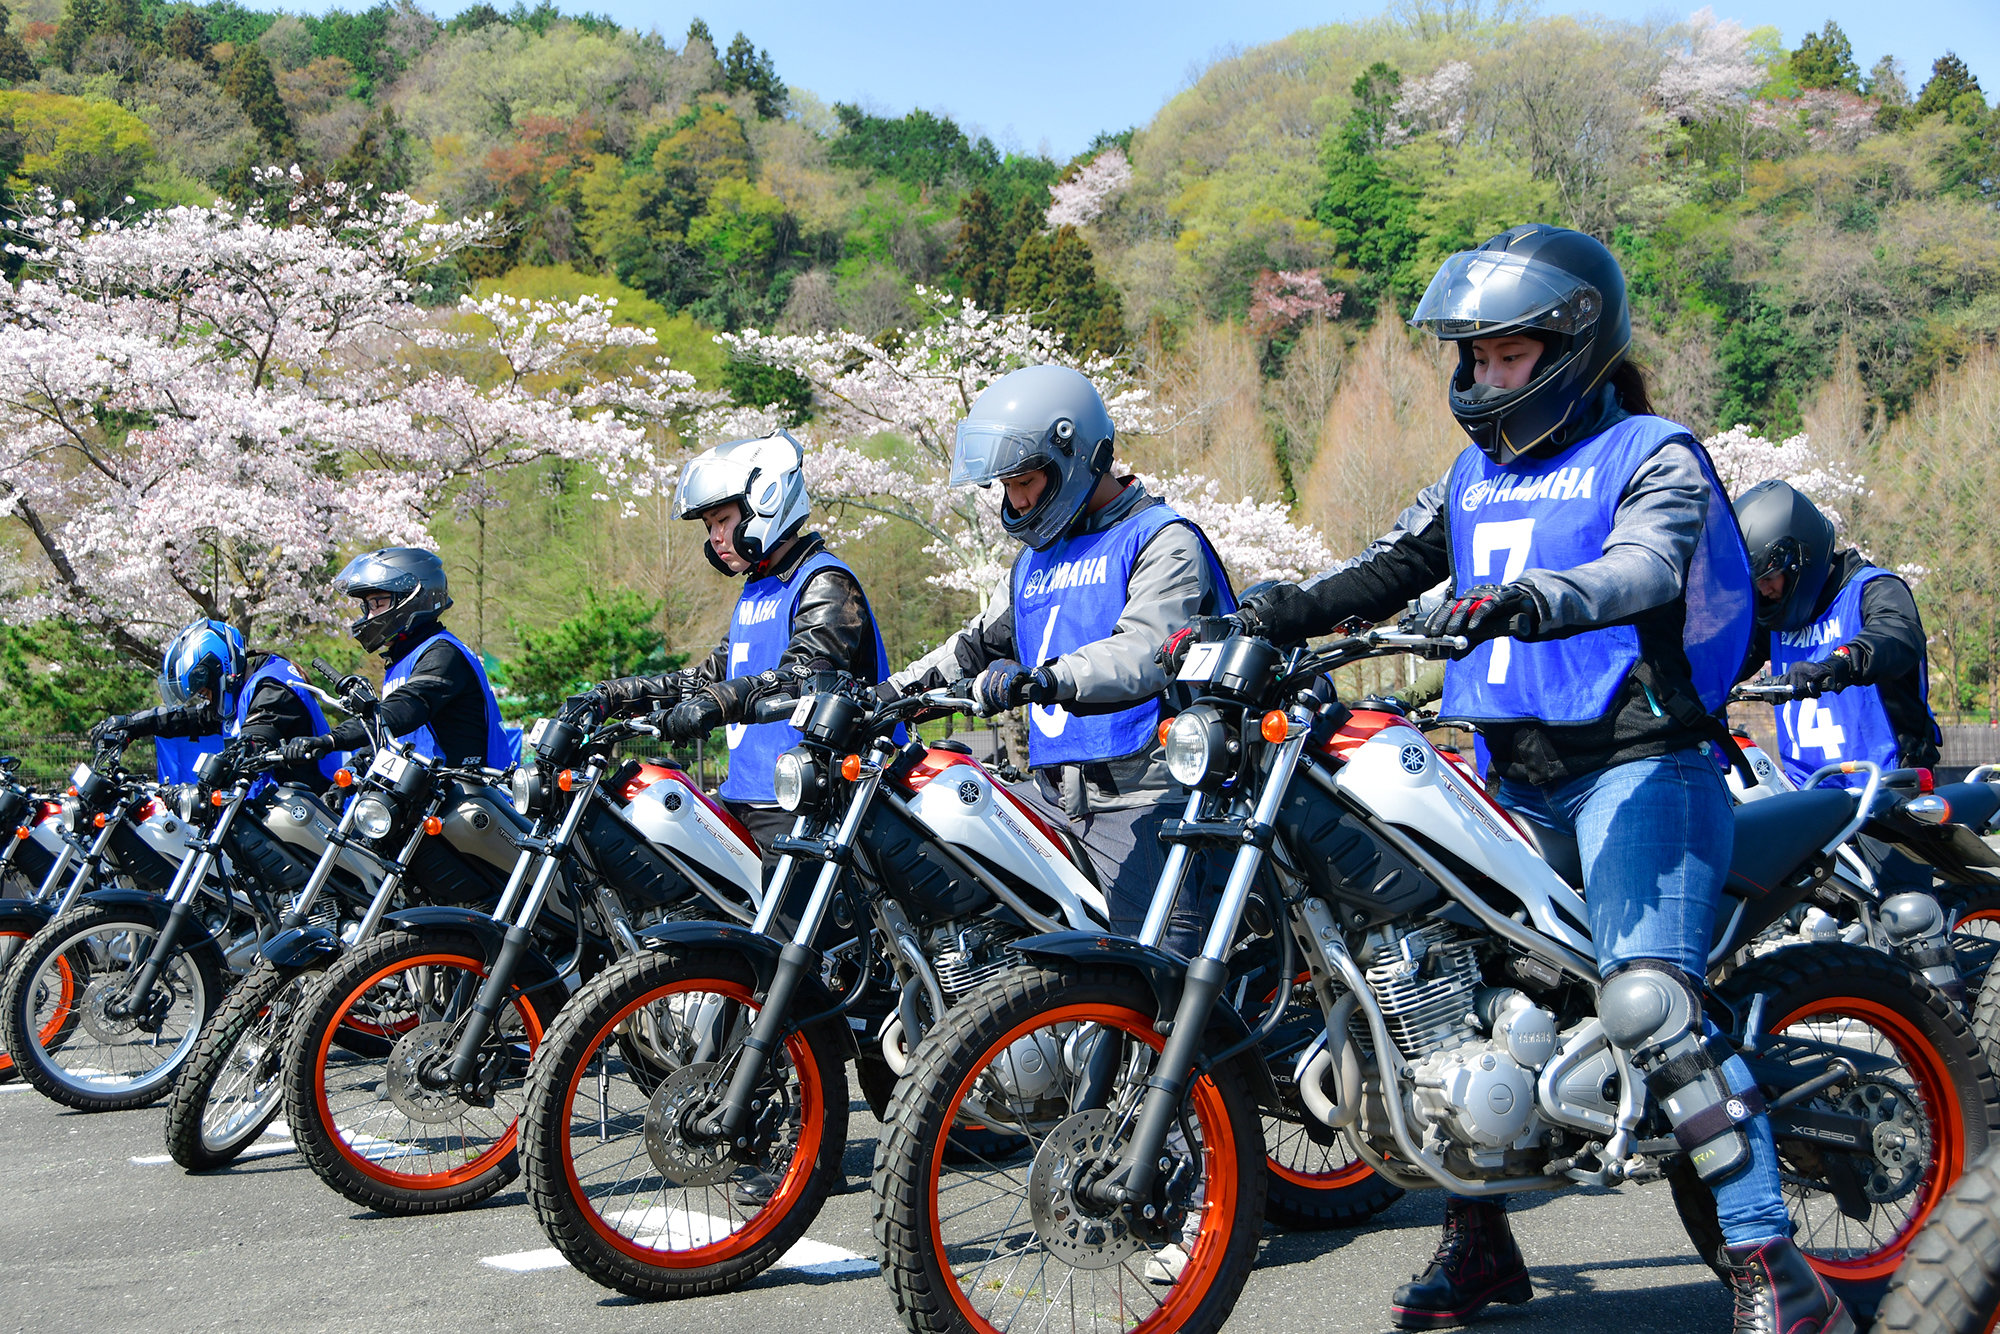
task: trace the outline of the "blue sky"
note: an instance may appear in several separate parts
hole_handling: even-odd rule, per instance
[[[989,133],[1001,146],[1072,156],[1100,130],[1142,124],[1217,53],[1270,41],[1302,27],[1375,16],[1384,0],[1258,0],[1241,8],[1208,0],[1070,0],[1010,0],[1005,5],[896,1],[836,5],[822,0],[703,0],[689,9],[633,0],[560,0],[564,9],[588,8],[644,30],[655,27],[677,44],[693,14],[703,17],[723,44],[739,29],[770,52],[782,78],[832,101],[853,101],[898,114],[919,105]],[[2000,0],[1759,0],[1753,5],[1720,0],[1715,12],[1748,26],[1777,25],[1788,46],[1832,16],[1848,34],[1864,71],[1884,52],[1901,58],[1915,90],[1936,57],[1949,47],[1962,55],[1991,98],[2000,90]],[[1631,20],[1681,17],[1694,9],[1630,0],[1575,4],[1544,0],[1543,12],[1596,12]],[[434,11],[446,18],[464,5],[447,0]]]

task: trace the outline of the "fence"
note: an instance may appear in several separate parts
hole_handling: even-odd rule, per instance
[[[55,790],[67,782],[76,765],[91,758],[91,746],[83,734],[38,734],[0,737],[0,755],[13,755],[21,760],[20,773],[31,785]],[[155,766],[153,742],[148,738],[134,741],[124,752],[123,761],[125,767],[135,773],[150,774]]]

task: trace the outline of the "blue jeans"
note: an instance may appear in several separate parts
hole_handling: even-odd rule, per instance
[[[1671,962],[1697,981],[1704,976],[1716,915],[1733,848],[1734,823],[1731,805],[1718,769],[1697,749],[1627,762],[1567,782],[1541,787],[1501,780],[1496,800],[1516,815],[1574,836],[1579,844],[1591,931],[1600,973],[1637,958]],[[1760,1116],[1744,1125],[1751,1145],[1751,1164],[1713,1188],[1725,1242],[1734,1247],[1791,1236],[1792,1224],[1782,1196],[1778,1161],[1769,1121]],[[1733,1057],[1721,1067],[1732,1090],[1741,1093],[1753,1085],[1742,1059]],[[1705,1017],[1704,1026],[1712,1036],[1718,1029]]]

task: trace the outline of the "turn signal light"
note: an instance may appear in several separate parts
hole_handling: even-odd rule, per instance
[[[25,840],[31,836],[31,829],[27,826],[18,826],[15,832],[15,837],[19,840]]]
[[[442,821],[440,817],[433,815],[425,818],[423,824],[424,832],[428,835],[438,835],[442,829]]]
[[[840,772],[843,778],[850,782],[858,780],[861,770],[861,757],[857,754],[851,754],[842,759]]]
[[[80,795],[77,787],[72,784],[65,789],[67,795],[71,797],[76,797]]]
[[[1928,794],[1935,791],[1935,776],[1932,769],[1920,766],[1917,770],[1918,782],[1918,789],[1920,794]]]
[[[1162,746],[1166,745],[1167,736],[1174,720],[1172,717],[1164,717],[1160,723],[1157,733],[1158,743]]]
[[[108,824],[108,816],[102,812],[93,817],[93,825],[97,828],[102,829]]]
[[[227,799],[225,794],[220,790],[216,790],[211,793],[210,800],[212,806],[219,808],[223,806]]]
[[[573,791],[575,776],[573,770],[562,770],[557,777],[557,786],[561,791],[568,792]]]
[[[1266,741],[1272,744],[1282,743],[1287,737],[1289,729],[1289,720],[1282,711],[1275,710],[1266,714],[1261,721],[1261,734]]]
[[[333,781],[336,786],[344,789],[353,785],[355,777],[352,771],[344,767],[337,770],[333,776]]]

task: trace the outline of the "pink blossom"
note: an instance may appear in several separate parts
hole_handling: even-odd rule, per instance
[[[1310,318],[1334,319],[1340,314],[1345,293],[1327,291],[1319,268],[1296,271],[1262,271],[1254,281],[1250,300],[1248,326],[1253,336],[1261,340],[1272,339],[1288,332]]]
[[[1111,198],[1131,184],[1132,172],[1126,154],[1116,146],[1106,149],[1070,177],[1048,186],[1052,201],[1045,214],[1046,225],[1051,229],[1066,225],[1081,227],[1093,221],[1104,212]]]
[[[1755,435],[1749,427],[1739,424],[1704,441],[1720,480],[1734,498],[1763,480],[1783,480],[1808,496],[1841,529],[1845,522],[1837,507],[1841,502],[1869,492],[1863,477],[1822,456],[1804,432],[1777,442]]]
[[[1686,45],[1672,50],[1655,83],[1653,94],[1666,114],[1684,122],[1704,121],[1729,104],[1737,104],[1765,81],[1766,73],[1750,52],[1747,32],[1734,21],[1717,19],[1712,8],[1706,6],[1692,15],[1685,30]]]

